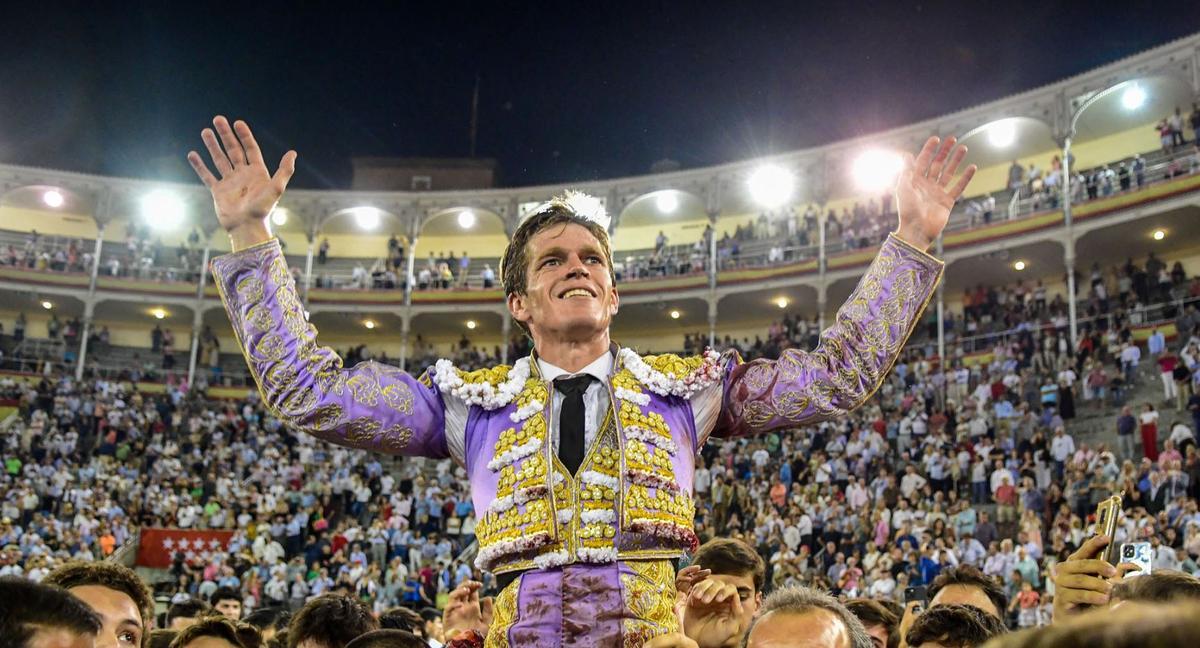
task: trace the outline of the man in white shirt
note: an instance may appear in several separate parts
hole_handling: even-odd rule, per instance
[[[1057,478],[1061,478],[1064,470],[1065,464],[1075,452],[1075,445],[1071,436],[1067,434],[1062,426],[1056,428],[1054,436],[1051,441],[1051,455],[1054,460]]]
[[[915,494],[926,485],[927,481],[924,477],[917,473],[915,467],[911,464],[906,467],[906,472],[901,481],[901,485],[900,490],[905,497],[911,499]]]

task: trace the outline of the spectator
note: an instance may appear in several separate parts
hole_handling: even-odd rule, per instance
[[[101,627],[96,640],[103,645],[146,647],[153,621],[154,604],[149,590],[133,571],[124,566],[109,562],[74,562],[65,565],[48,574],[43,583],[65,589],[90,607],[100,617]]]
[[[378,622],[364,604],[352,597],[336,594],[326,594],[312,599],[291,619],[287,634],[288,648],[343,648],[356,637],[379,628]]]
[[[182,601],[174,603],[168,609],[166,618],[168,629],[176,631],[180,631],[193,624],[203,617],[208,615],[212,609],[210,605],[199,599],[188,598]]]
[[[4,645],[16,648],[38,648],[54,646],[91,646],[101,629],[101,619],[87,604],[62,589],[15,577],[0,578],[0,601],[4,602],[4,613],[0,615],[0,635],[4,640]]]
[[[930,609],[919,616],[905,637],[905,645],[914,648],[974,648],[982,645],[992,638],[1005,634],[1007,630],[1002,621],[993,615],[971,605],[942,605]]]
[[[214,610],[227,618],[236,621],[240,620],[242,615],[242,596],[232,587],[226,586],[222,586],[215,591],[210,598],[210,602]],[[267,564],[272,564],[278,560],[269,560]],[[277,557],[282,555],[281,550]]]
[[[898,638],[893,639],[898,629],[899,619],[897,612],[883,602],[870,598],[858,598],[847,601],[845,605],[850,612],[862,622],[872,642],[873,648],[887,648],[892,645],[894,641],[898,642]]]
[[[778,590],[765,599],[760,615],[753,620],[743,645],[749,648],[789,645],[798,637],[821,637],[832,648],[871,648],[873,644],[862,623],[842,604],[830,596],[807,588],[793,587]]]
[[[317,261],[319,265],[325,265],[327,261],[330,245],[328,238],[324,237],[319,245],[318,252]]]
[[[235,621],[223,616],[210,616],[200,620],[177,633],[170,644],[170,648],[259,648],[262,643],[261,635],[255,627]]]
[[[685,633],[703,645],[737,645],[743,637],[762,602],[765,571],[763,559],[742,541],[729,539],[713,539],[701,546],[693,559],[693,564],[712,575],[691,587],[682,616],[682,625]]]
[[[1158,460],[1158,441],[1157,427],[1159,416],[1152,403],[1146,402],[1143,406],[1143,410],[1139,417],[1141,437],[1144,457],[1153,462]]]

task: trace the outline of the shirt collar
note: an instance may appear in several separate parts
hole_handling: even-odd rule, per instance
[[[606,382],[613,372],[614,357],[610,350],[606,352],[576,373],[569,372],[538,357],[536,361],[542,379],[548,382],[553,382],[556,378],[564,376],[576,376],[586,374],[591,375],[601,382]]]

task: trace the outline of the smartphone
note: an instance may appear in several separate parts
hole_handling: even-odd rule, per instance
[[[917,603],[913,608],[914,614],[922,611],[926,604],[927,600],[927,588],[924,586],[906,587],[904,594],[905,605],[907,606],[912,603]]]
[[[1152,569],[1152,548],[1149,542],[1122,543],[1120,555],[1120,562],[1134,564],[1140,567],[1138,571],[1129,572],[1127,576],[1134,576],[1150,574]]]
[[[1113,540],[1117,522],[1121,511],[1122,499],[1120,495],[1115,495],[1101,502],[1097,505],[1095,517],[1095,527],[1097,535],[1107,535],[1110,539],[1110,543],[1104,549],[1100,557],[1110,564],[1116,564],[1116,546]]]

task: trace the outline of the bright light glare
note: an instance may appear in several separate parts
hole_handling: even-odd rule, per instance
[[[282,226],[286,224],[290,215],[286,208],[277,206],[273,211],[271,215],[271,220],[274,225],[278,226]]]
[[[794,176],[785,169],[774,165],[765,165],[755,170],[748,179],[748,187],[752,197],[761,206],[771,208],[783,205],[791,196],[794,189]]]
[[[43,193],[42,198],[45,205],[52,208],[56,208],[61,207],[64,203],[64,197],[62,193],[56,190],[49,190]]]
[[[1014,120],[1010,119],[1005,119],[994,123],[987,128],[988,140],[991,145],[996,148],[1008,148],[1015,142],[1016,136],[1016,124]]]
[[[781,309],[786,308],[789,302],[786,298],[781,297],[776,300],[777,306]]]
[[[357,207],[350,210],[358,227],[367,230],[372,230],[379,226],[381,215],[379,210],[373,207]]]
[[[1122,106],[1127,110],[1135,110],[1139,108],[1144,104],[1147,97],[1145,90],[1135,83],[1125,90],[1122,95]]]
[[[165,318],[166,314],[164,310],[160,308],[152,310],[152,315],[157,319],[161,320]]]
[[[459,226],[463,229],[470,229],[474,227],[477,221],[477,218],[474,212],[470,210],[464,210],[458,214],[457,221]]]
[[[53,305],[50,301],[42,301],[41,304],[43,308],[47,310],[52,309]]]
[[[679,202],[678,197],[674,191],[661,191],[656,198],[656,206],[659,212],[666,214],[673,213],[678,207]]]
[[[368,329],[374,329],[376,325],[374,321],[368,319],[363,322],[363,325]]]
[[[466,323],[467,328],[473,330],[477,327],[477,323],[473,320],[468,320]]]
[[[853,176],[860,188],[867,191],[881,191],[891,187],[903,166],[903,159],[895,152],[880,150],[870,150],[860,155],[855,161],[853,167]]]
[[[678,319],[682,316],[681,315],[680,311],[676,310],[672,310],[671,312],[670,310],[670,317],[673,319]]]
[[[1159,229],[1153,232],[1153,238],[1158,241],[1165,239],[1166,234],[1164,230]]]
[[[1026,267],[1026,263],[1023,261],[1016,261],[1014,264],[1014,268],[1018,271],[1023,271]]]
[[[180,225],[184,220],[186,213],[186,206],[183,200],[172,192],[160,188],[145,195],[141,201],[142,214],[143,220],[155,228],[164,229],[171,229]]]

